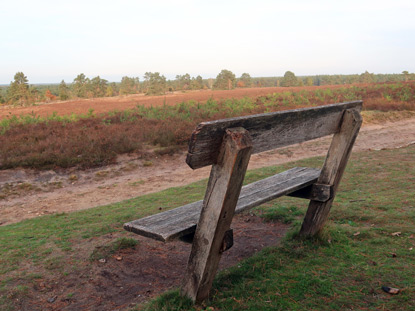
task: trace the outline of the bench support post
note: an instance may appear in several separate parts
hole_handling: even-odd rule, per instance
[[[200,217],[196,230],[188,263],[187,269],[181,291],[182,295],[186,295],[195,302],[200,302],[207,298],[214,278],[217,270],[223,248],[223,244],[225,233],[229,230],[232,220],[252,150],[252,142],[248,131],[242,128],[226,129],[226,131],[217,161],[212,167]]]
[[[322,228],[327,219],[331,207],[339,184],[349,158],[353,146],[362,122],[362,118],[358,110],[350,109],[344,112],[339,131],[334,135],[324,164],[320,175],[316,184],[332,185],[332,196],[327,202],[320,202],[313,200],[311,200],[305,217],[300,232],[300,236],[313,236],[319,232]]]

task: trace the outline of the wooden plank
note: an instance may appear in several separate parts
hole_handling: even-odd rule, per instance
[[[214,164],[217,158],[224,133],[227,128],[238,127],[242,127],[248,130],[253,140],[253,153],[257,153],[306,141],[333,134],[338,131],[339,124],[344,111],[352,108],[360,110],[362,105],[362,101],[354,101],[352,102],[342,103],[316,107],[255,115],[233,118],[201,123],[195,129],[190,139],[188,153],[186,161],[189,166],[194,169]]]
[[[315,183],[320,173],[319,169],[300,167],[296,167],[281,173],[277,174],[242,187],[235,213],[239,213],[249,208],[253,208],[278,197],[289,194]],[[194,232],[197,223],[199,219],[203,201],[201,200],[174,209],[143,218],[124,224],[125,229],[143,236],[166,242],[173,240]]]
[[[306,168],[299,167],[268,178],[266,178],[251,184],[245,189],[239,198],[237,208],[239,212],[258,206],[269,201],[290,193],[312,184],[318,177],[320,173],[320,169]]]
[[[331,185],[333,189],[333,195],[331,199],[324,203],[311,200],[299,234],[305,236],[313,236],[321,230],[327,218],[335,196],[336,192],[349,158],[354,143],[359,131],[362,122],[362,118],[358,110],[353,109],[345,111],[342,121],[340,131],[334,135],[333,139],[331,144],[320,176],[317,182],[319,184]]]
[[[182,288],[181,293],[196,302],[200,302],[207,298],[220,261],[225,234],[230,228],[230,227],[250,157],[252,148],[252,142],[248,131],[242,128],[228,129],[226,133],[217,164],[213,165],[207,188],[199,221],[196,230]]]

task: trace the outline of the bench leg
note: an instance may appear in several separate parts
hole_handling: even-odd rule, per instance
[[[248,131],[242,128],[227,129],[222,144],[217,163],[213,165],[210,176],[204,200],[200,218],[196,230],[185,276],[181,292],[190,298],[195,302],[200,302],[207,298],[214,278],[217,270],[222,251],[225,232],[229,230],[250,157],[252,148],[252,142]]]
[[[352,110],[346,110],[343,117],[340,129],[334,136],[319,178],[317,184],[329,185],[332,186],[332,196],[327,202],[320,202],[313,200],[311,200],[299,234],[305,236],[313,236],[321,230],[327,218],[331,207],[339,184],[349,158],[353,146],[362,122],[361,114],[356,110],[350,109]]]

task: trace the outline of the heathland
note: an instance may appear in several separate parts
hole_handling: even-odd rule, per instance
[[[304,241],[295,237],[307,204],[300,199],[284,198],[266,204],[235,220],[236,246],[230,250],[224,270],[217,277],[211,299],[200,307],[193,307],[174,290],[147,304],[143,303],[178,285],[189,251],[189,246],[178,243],[164,245],[122,231],[122,223],[201,199],[207,180],[189,184],[186,175],[177,184],[181,186],[111,204],[89,204],[88,209],[75,212],[57,212],[10,224],[0,226],[0,310],[76,310],[89,309],[112,310],[305,310],[383,309],[388,310],[411,310],[415,307],[413,298],[415,270],[413,264],[415,195],[413,186],[415,171],[414,131],[409,129],[415,113],[415,82],[394,83],[301,88],[254,89],[257,93],[234,96],[215,97],[215,92],[205,91],[184,94],[191,96],[207,93],[204,99],[192,100],[184,97],[173,103],[174,94],[153,98],[160,103],[139,101],[139,97],[151,101],[150,97],[134,95],[115,99],[120,101],[116,110],[112,106],[91,110],[96,100],[81,100],[72,105],[85,110],[75,113],[63,113],[72,102],[62,102],[16,109],[2,109],[0,144],[0,176],[29,175],[41,176],[40,183],[52,175],[65,175],[71,184],[78,183],[82,172],[94,172],[83,185],[99,182],[95,187],[104,192],[119,191],[119,185],[102,183],[105,179],[131,169],[138,174],[147,169],[155,173],[157,165],[172,166],[179,161],[191,131],[197,123],[219,118],[327,104],[357,99],[364,99],[363,114],[366,126],[362,130],[361,148],[352,155],[333,208],[328,226],[318,238]],[[2,182],[0,202],[2,211],[14,198],[29,193],[24,202],[9,207],[9,211],[28,213],[27,206],[34,200],[39,200],[55,186],[70,196],[72,188],[50,183],[51,189],[35,190],[33,184],[16,179],[15,183]],[[249,171],[245,182],[251,182],[294,166],[320,167],[324,158],[302,153],[307,159],[275,165]],[[319,141],[267,156],[288,161],[307,148],[316,149],[325,141]],[[387,136],[382,124],[407,118],[392,136]],[[128,182],[131,190],[151,183],[151,177],[138,176]],[[370,145],[378,137],[397,141],[381,147]],[[67,205],[88,195],[89,190],[64,199]],[[125,164],[119,165],[120,158],[140,159],[141,166]],[[400,288],[400,293],[394,296],[384,293],[382,286]],[[398,142],[400,136],[405,137],[405,147]],[[105,165],[115,163],[116,171]],[[130,104],[120,104],[123,100],[131,100]],[[31,109],[26,114],[20,109]],[[220,91],[229,94],[235,91]]]
[[[415,82],[399,82],[399,83],[359,85],[336,87],[322,87],[307,89],[286,90],[282,88],[265,95],[251,97],[214,99],[209,97],[202,101],[194,100],[183,101],[172,105],[166,103],[159,105],[140,103],[128,109],[107,111],[98,113],[92,109],[89,101],[77,103],[77,105],[89,109],[84,113],[61,114],[59,110],[67,111],[64,103],[54,106],[52,111],[48,106],[49,115],[38,115],[34,106],[32,114],[15,115],[11,109],[0,121],[0,169],[17,167],[38,168],[66,168],[75,166],[85,168],[104,165],[114,162],[118,155],[128,153],[145,154],[150,150],[157,154],[171,154],[185,146],[192,130],[200,122],[222,118],[321,105],[358,99],[364,99],[364,112],[379,111],[415,111]],[[38,110],[42,111],[44,106],[39,106]]]

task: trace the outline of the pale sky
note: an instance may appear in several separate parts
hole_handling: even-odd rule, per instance
[[[2,32],[0,39],[0,84],[9,84],[16,72],[23,71],[30,83],[71,82],[80,72],[89,77],[99,76],[110,81],[120,81],[122,76],[141,77],[148,71],[160,73],[173,80],[176,75],[188,73],[192,76],[200,75],[204,78],[215,77],[223,69],[231,70],[238,76],[247,71],[252,77],[267,76],[282,76],[288,69],[297,75],[340,74],[361,73],[367,71],[377,73],[400,73],[404,70],[415,73],[415,0],[367,0],[329,1],[324,0],[228,1],[153,0],[141,1],[119,0],[25,1],[0,0],[0,25]]]

